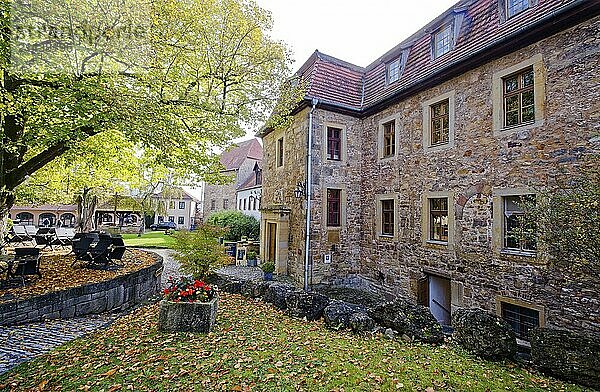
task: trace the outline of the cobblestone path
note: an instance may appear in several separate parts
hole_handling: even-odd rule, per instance
[[[106,313],[98,315],[91,315],[79,318],[60,320],[54,320],[17,326],[5,327],[0,326],[0,375],[21,363],[30,360],[74,339],[81,337],[100,328],[106,327],[125,313]],[[162,277],[162,286],[164,287],[169,276],[179,277],[179,264],[171,257],[172,251],[164,249],[145,249],[157,253],[163,257],[164,269]]]

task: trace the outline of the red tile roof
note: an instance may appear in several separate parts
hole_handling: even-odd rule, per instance
[[[240,143],[230,150],[226,151],[221,155],[220,160],[221,164],[225,167],[225,170],[231,170],[238,169],[242,164],[246,158],[255,159],[260,161],[263,157],[263,152],[262,145],[255,138]]]
[[[436,77],[456,65],[475,59],[479,55],[490,51],[492,47],[544,22],[546,17],[553,17],[566,12],[573,6],[583,7],[581,13],[587,12],[586,18],[590,18],[600,13],[599,6],[600,2],[581,0],[540,0],[530,8],[502,22],[500,13],[498,0],[462,0],[416,33],[402,42],[365,68],[354,65],[316,51],[299,70],[296,74],[302,79],[308,81],[307,99],[318,98],[322,103],[360,113],[384,101],[400,94],[426,80]],[[451,51],[436,59],[432,58],[432,37],[439,28],[453,22],[458,30],[455,35],[456,40]],[[404,68],[398,81],[386,84],[386,63],[402,54],[407,55]]]

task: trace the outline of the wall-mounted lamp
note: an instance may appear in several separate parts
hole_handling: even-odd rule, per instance
[[[294,190],[294,195],[296,199],[305,198],[306,196],[306,188],[305,183],[301,182],[298,182],[295,189]]]

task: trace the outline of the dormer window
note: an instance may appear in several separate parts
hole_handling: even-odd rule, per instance
[[[434,36],[434,59],[438,58],[449,52],[452,48],[453,44],[453,31],[452,24],[449,24],[437,32]]]
[[[395,82],[399,80],[401,63],[401,59],[400,57],[396,59],[387,64],[387,83],[389,84]]]
[[[529,8],[530,8],[531,4],[531,0],[506,0],[506,12],[507,18],[510,18],[516,15]]]

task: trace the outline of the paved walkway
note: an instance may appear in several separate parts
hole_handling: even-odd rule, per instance
[[[81,337],[98,329],[107,327],[125,313],[106,313],[98,315],[91,315],[79,318],[60,320],[55,320],[8,327],[0,327],[0,374],[4,373],[14,367],[23,362],[30,360],[74,339]],[[161,284],[165,287],[168,276],[179,277],[179,263],[173,259],[171,250],[161,249],[145,249],[157,253],[163,257],[164,269]]]

